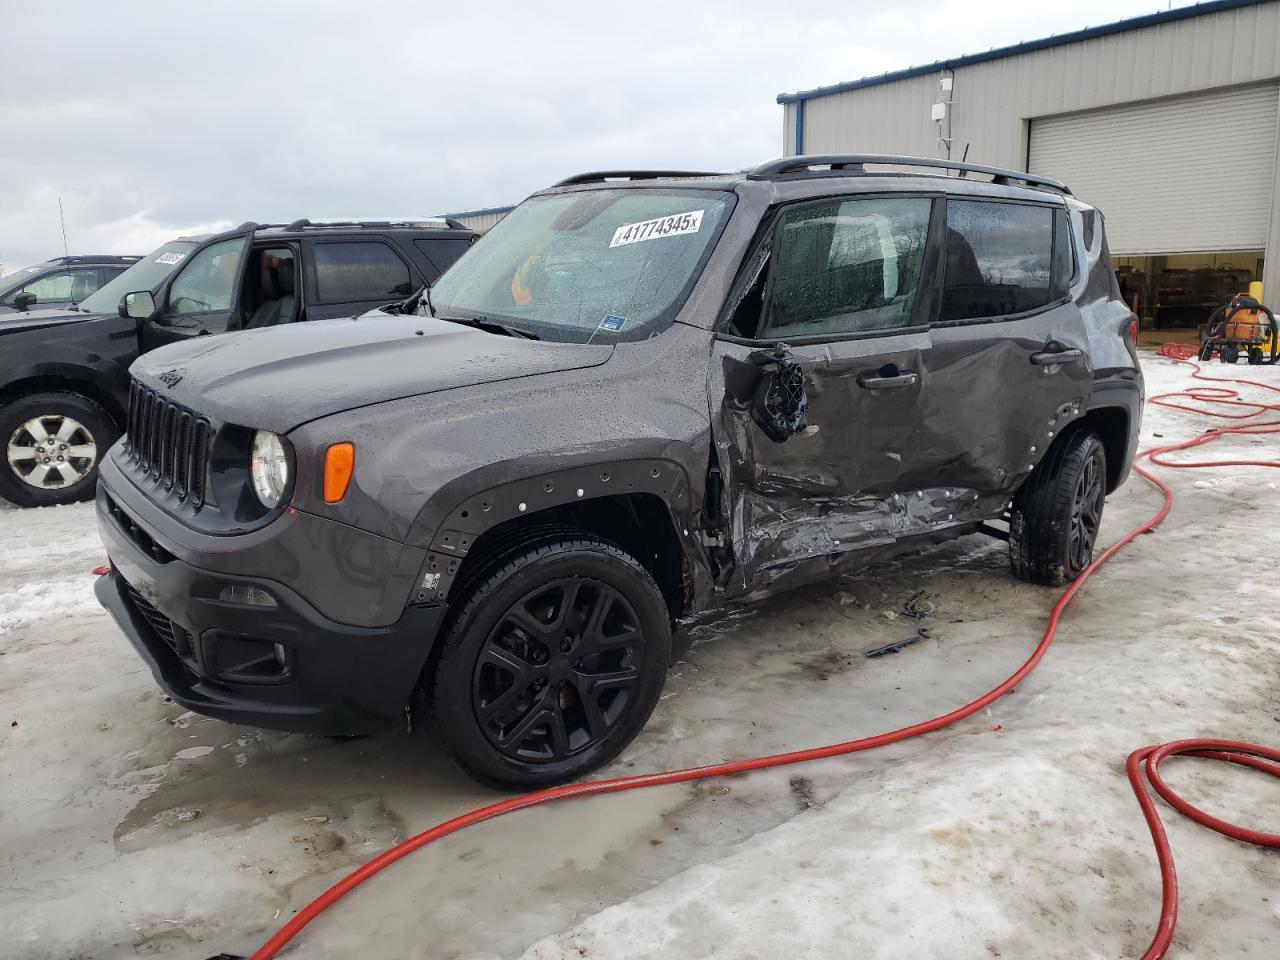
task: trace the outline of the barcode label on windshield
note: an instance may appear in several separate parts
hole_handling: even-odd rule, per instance
[[[155,260],[156,263],[167,265],[171,265],[179,263],[186,255],[182,253],[171,253],[164,253]]]
[[[675,236],[698,232],[705,209],[672,215],[637,223],[623,225],[617,228],[610,243],[611,248],[657,238]]]

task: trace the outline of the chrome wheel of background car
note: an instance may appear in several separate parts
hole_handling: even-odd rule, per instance
[[[619,591],[599,581],[583,578],[567,578],[539,587],[514,604],[501,618],[484,643],[473,674],[472,705],[484,736],[504,755],[524,762],[559,761],[600,741],[626,715],[641,681],[641,650],[644,640],[637,613]]]
[[[1098,533],[1105,495],[1103,469],[1099,456],[1095,453],[1086,460],[1076,481],[1073,497],[1068,549],[1071,562],[1076,571],[1082,570],[1091,562],[1093,547]]]
[[[97,445],[93,436],[83,424],[69,416],[53,414],[33,417],[20,425],[9,438],[6,447],[6,460],[13,474],[32,487],[43,490],[62,489],[83,480],[95,466],[97,459]]]

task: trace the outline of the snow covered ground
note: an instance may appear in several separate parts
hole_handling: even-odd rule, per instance
[[[1109,958],[1139,954],[1158,913],[1159,884],[1149,838],[1122,772],[1126,753],[1146,743],[1202,735],[1280,742],[1280,631],[1276,569],[1280,470],[1163,471],[1180,498],[1167,524],[1120,556],[1076,600],[1049,658],[1019,689],[980,718],[886,750],[747,776],[581,801],[525,812],[472,828],[400,863],[315,922],[289,956],[304,958],[790,958]],[[0,509],[0,955],[27,960],[249,953],[275,926],[340,875],[400,838],[495,797],[453,770],[422,737],[399,734],[341,742],[237,727],[195,716],[168,702],[93,598],[91,569],[104,561],[89,505],[38,510]],[[975,536],[698,625],[649,728],[609,773],[640,772],[852,738],[931,716],[971,699],[1007,675],[1033,648],[1055,593],[1011,580],[1002,543]],[[1267,958],[1280,956],[1280,857],[1210,834],[1168,814],[1182,888],[1177,958]],[[1280,806],[1273,782],[1249,772],[1184,760],[1167,767],[1175,789],[1225,817],[1274,831]],[[1109,500],[1102,538],[1111,539],[1154,511],[1159,498],[1136,477]],[[1142,445],[1191,436],[1206,426],[1199,417],[1149,408]],[[904,608],[927,610],[932,639],[878,660],[861,652],[916,631]],[[1205,457],[1278,455],[1275,437],[1250,437],[1199,450]],[[1146,368],[1150,393],[1191,383],[1185,371],[1149,355]],[[1280,367],[1239,372],[1280,382]]]

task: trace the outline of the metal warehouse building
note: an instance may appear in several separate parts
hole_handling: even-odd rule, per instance
[[[1058,178],[1105,213],[1111,250],[1126,298],[1137,303],[1144,321],[1162,327],[1195,324],[1254,279],[1265,280],[1265,300],[1280,308],[1280,0],[1218,0],[851,82],[783,95],[785,153],[887,153],[942,157],[1026,170]]]
[[[458,220],[470,229],[482,234],[490,229],[515,207],[512,206],[503,206],[445,214],[448,218]]]

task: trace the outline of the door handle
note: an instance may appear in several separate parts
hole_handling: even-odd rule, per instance
[[[1042,366],[1076,361],[1083,357],[1083,350],[1075,348],[1052,351],[1045,351],[1032,354],[1030,359],[1033,364]]]
[[[913,386],[919,382],[919,375],[912,371],[904,371],[894,374],[884,376],[880,373],[860,375],[857,379],[859,386],[868,389],[892,389]]]

